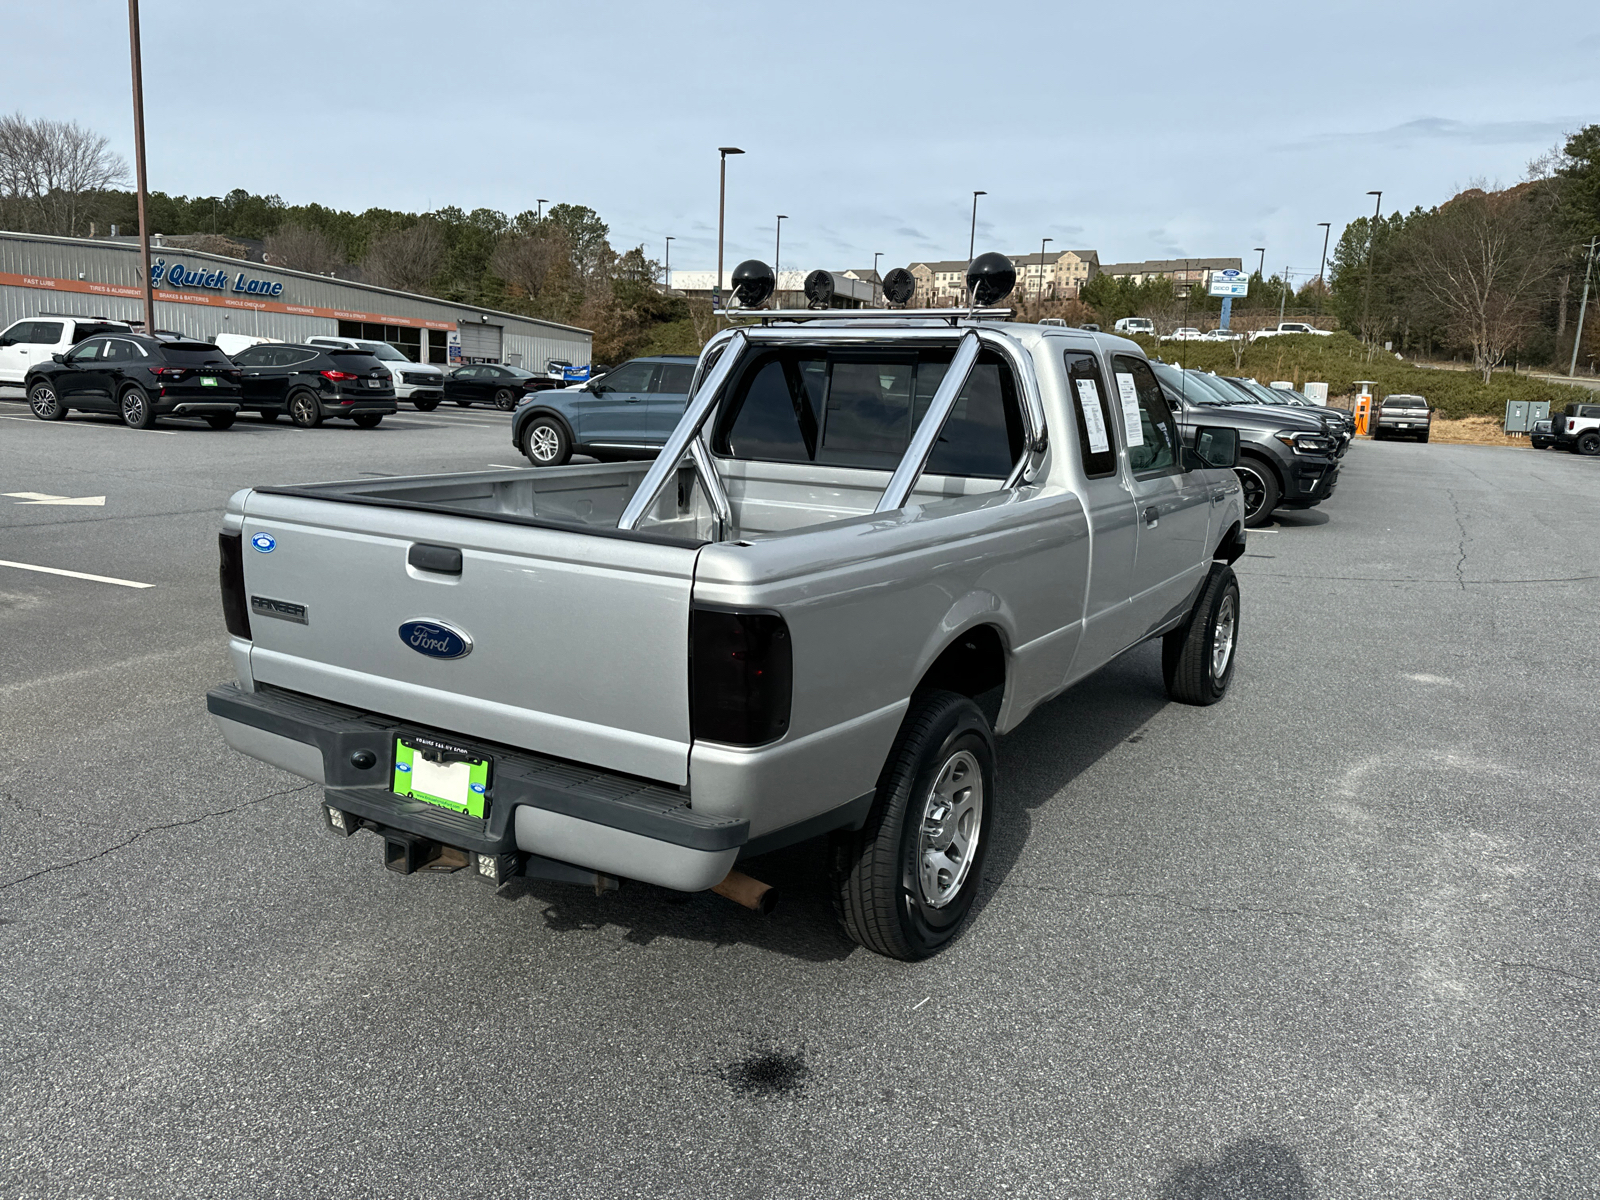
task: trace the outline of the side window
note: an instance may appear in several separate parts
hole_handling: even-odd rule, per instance
[[[953,407],[928,460],[926,472],[930,474],[1005,480],[1022,451],[1025,438],[1019,402],[1012,374],[997,361],[987,362],[980,359]]]
[[[101,357],[103,362],[118,363],[133,362],[134,356],[128,343],[113,339],[107,342]]]
[[[63,323],[58,321],[33,321],[27,341],[34,344],[56,344],[61,340],[63,331]]]
[[[479,369],[474,366],[464,366],[459,368],[453,373],[456,378],[469,379],[476,378],[479,374]]]
[[[1117,355],[1114,362],[1131,469],[1138,475],[1175,472],[1180,469],[1180,438],[1178,428],[1154,375],[1146,361],[1125,355]]]
[[[66,361],[75,364],[85,364],[98,361],[102,358],[106,343],[98,338],[80,344],[67,354]]]
[[[318,352],[305,349],[281,348],[274,352],[273,365],[286,367],[297,366],[308,363],[320,356]]]
[[[661,365],[655,388],[656,393],[686,395],[691,382],[694,368],[692,364],[680,364],[669,363]]]
[[[1072,398],[1085,473],[1091,479],[1115,474],[1117,467],[1112,401],[1094,353],[1066,350],[1064,357]]]
[[[636,361],[624,364],[606,376],[599,382],[598,387],[601,392],[640,393],[648,392],[656,371],[656,364]]]

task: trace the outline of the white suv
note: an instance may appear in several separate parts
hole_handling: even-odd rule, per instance
[[[436,366],[414,362],[387,342],[318,335],[306,339],[303,344],[366,351],[381,361],[392,377],[396,400],[409,400],[417,410],[427,412],[437,408],[443,398],[443,372]]]
[[[1139,317],[1126,317],[1115,322],[1113,331],[1123,334],[1134,334],[1141,333],[1153,336],[1157,333],[1152,319]]]
[[[105,318],[65,316],[51,314],[17,321],[0,333],[0,385],[23,386],[28,371],[38,363],[49,361],[54,354],[64,353],[86,338],[100,334],[131,331],[126,323]]]

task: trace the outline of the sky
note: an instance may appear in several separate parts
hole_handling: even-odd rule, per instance
[[[1319,269],[1323,230],[1371,213],[1377,188],[1385,211],[1432,206],[1467,186],[1517,183],[1532,158],[1600,115],[1600,6],[1586,0],[1505,4],[1283,3],[1088,5],[809,0],[804,4],[477,1],[473,3],[144,0],[142,28],[150,188],[174,194],[218,195],[237,188],[341,208],[532,210],[538,198],[593,207],[610,226],[615,249],[641,245],[658,261],[669,234],[673,269],[715,268],[719,145],[745,149],[728,163],[725,265],[773,254],[775,216],[783,212],[782,263],[788,268],[888,266],[966,256],[973,191],[978,190],[976,250],[1096,249],[1102,261],[1232,256],[1303,282]],[[133,159],[127,32],[121,5],[60,0],[7,14],[11,45],[27,47],[0,76],[0,109],[80,122]]]

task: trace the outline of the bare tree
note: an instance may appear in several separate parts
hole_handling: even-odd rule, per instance
[[[374,237],[360,266],[368,282],[397,290],[422,293],[444,265],[445,242],[436,225],[431,221],[424,220],[404,229]]]
[[[85,202],[104,190],[127,183],[127,162],[110,150],[108,139],[72,122],[28,119],[20,113],[0,119],[0,199],[13,221],[29,231],[75,236],[84,217]]]
[[[334,240],[318,230],[296,225],[285,225],[265,239],[263,257],[266,264],[318,274],[325,274],[346,264],[341,248]]]
[[[565,235],[553,228],[548,234],[536,236],[513,234],[502,238],[497,244],[490,260],[490,270],[512,288],[514,293],[536,301],[550,288],[566,286],[572,273],[569,244]]]
[[[1554,197],[1549,188],[1537,183],[1527,183],[1496,194],[1473,188],[1436,209],[1419,228],[1411,249],[1413,280],[1418,288],[1438,305],[1451,332],[1472,346],[1475,366],[1487,385],[1493,372],[1538,321],[1540,305],[1550,294],[1552,273],[1557,262],[1556,227],[1550,212]]]

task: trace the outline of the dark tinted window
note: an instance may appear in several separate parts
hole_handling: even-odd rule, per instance
[[[127,331],[122,326],[106,323],[79,323],[74,330],[74,340],[81,341],[92,336],[97,336],[102,334]]]
[[[216,347],[201,343],[184,343],[162,345],[160,352],[162,359],[173,365],[190,366],[208,364],[227,364],[228,360]]]
[[[650,390],[651,383],[656,372],[656,364],[645,362],[635,361],[624,364],[606,376],[597,386],[600,392],[644,393]]]
[[[1116,447],[1113,434],[1114,424],[1111,402],[1097,359],[1092,353],[1068,350],[1063,353],[1068,376],[1085,473],[1091,478],[1107,476],[1116,472]]]
[[[1391,396],[1383,401],[1382,408],[1427,408],[1426,402],[1422,398],[1413,396]]]
[[[680,364],[669,363],[662,364],[656,383],[655,389],[658,393],[675,394],[687,394],[692,379],[694,368],[693,364]]]
[[[18,341],[33,344],[56,344],[62,339],[63,323],[58,321],[33,321],[27,327],[27,336],[16,335]]]
[[[1580,415],[1585,418],[1591,418],[1600,417],[1600,406],[1590,405],[1581,406]]]
[[[1114,360],[1123,425],[1127,440],[1130,467],[1136,475],[1169,472],[1179,469],[1179,431],[1158,383],[1147,361],[1119,354]]]
[[[302,349],[285,347],[277,350],[271,361],[277,366],[293,366],[307,363],[319,358],[323,352],[310,349]]]
[[[142,361],[146,357],[141,348],[134,343],[124,339],[110,339],[106,344],[106,348],[102,355],[103,361],[125,363]]]
[[[738,413],[720,440],[720,451],[740,458],[767,461],[810,462],[815,454],[826,363],[822,358],[802,359],[793,354],[772,353],[747,370],[735,394]]]
[[[261,346],[252,346],[231,356],[233,361],[236,365],[248,367],[256,367],[268,365],[272,362],[272,352]]]

